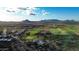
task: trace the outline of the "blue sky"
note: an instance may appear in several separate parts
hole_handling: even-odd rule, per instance
[[[79,20],[79,8],[77,7],[51,7],[53,8],[49,7],[51,8],[44,8],[47,10],[50,12],[51,12],[51,16],[49,17],[58,19],[63,20],[69,19],[72,20],[70,19]]]
[[[65,20],[69,20],[67,19],[71,20],[74,19],[75,20],[79,20],[79,7],[0,7],[0,13],[1,17],[0,15],[0,21],[21,21],[27,19],[31,20],[32,21],[37,21],[45,19],[54,19]]]

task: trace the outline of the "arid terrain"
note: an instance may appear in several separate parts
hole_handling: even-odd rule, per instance
[[[3,51],[78,51],[79,49],[79,23],[78,21],[68,20],[63,21],[55,19],[51,20],[53,19],[48,19],[50,20],[35,21],[23,20],[25,21],[19,22],[0,22],[0,50]]]

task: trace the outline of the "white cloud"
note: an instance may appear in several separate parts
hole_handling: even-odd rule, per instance
[[[22,17],[10,15],[5,12],[1,11],[0,12],[0,21],[20,21],[24,19]]]
[[[39,15],[41,15],[42,16],[43,15],[44,16],[44,15],[48,15],[49,14],[49,12],[47,12],[46,10],[43,10],[39,8],[36,8],[36,7],[20,7],[20,8],[19,7],[5,7],[6,8],[2,7],[0,8],[0,14],[1,16],[0,16],[0,21],[21,21],[27,18],[30,19],[31,16],[31,20],[33,16],[35,16],[35,18],[39,16],[40,17]],[[22,9],[22,8],[26,8],[26,9]],[[13,11],[15,11],[13,12]],[[41,14],[43,14],[41,15]],[[41,13],[40,13],[41,12]],[[38,16],[37,16],[38,15]]]
[[[44,10],[43,10],[41,11],[42,15],[48,15],[50,13]]]
[[[5,10],[10,13],[13,12],[15,12],[17,14],[19,12],[26,15],[30,15],[34,14],[35,16],[35,10],[37,10],[37,8],[33,7],[18,7],[14,8],[6,8]]]
[[[29,15],[30,15],[31,11],[32,10],[26,10],[26,14]]]
[[[26,11],[26,15],[30,15],[28,16],[33,15],[33,16],[36,15],[35,9],[36,10],[38,9],[34,7],[26,7],[26,9],[22,7],[21,6],[20,10],[24,10],[22,12]]]
[[[21,21],[25,19],[27,17],[25,16],[30,16],[31,18],[31,15],[35,16],[36,15],[34,10],[36,10],[36,8],[34,7],[28,7],[27,10],[21,10],[17,8],[19,7],[0,7],[0,21]],[[14,11],[16,12],[13,12]]]

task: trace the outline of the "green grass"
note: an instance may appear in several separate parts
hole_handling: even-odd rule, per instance
[[[39,28],[35,28],[33,29],[32,29],[28,32],[30,32],[30,35],[34,35],[40,31],[40,29]]]
[[[50,31],[50,32],[57,35],[64,35],[68,33],[64,30],[60,28],[54,28],[56,29],[53,28],[48,30]]]
[[[78,33],[78,28],[74,26],[69,26],[62,28],[58,27],[54,28],[48,28],[47,30],[51,32],[52,34],[59,35],[69,35],[76,34],[77,31]],[[29,31],[30,35],[27,36],[26,34],[23,36],[25,40],[33,40],[38,39],[37,35],[34,35],[39,32],[43,29],[45,28],[34,28],[30,30]]]

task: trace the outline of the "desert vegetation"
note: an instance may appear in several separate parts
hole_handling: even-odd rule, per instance
[[[78,22],[74,23],[76,22],[71,23],[68,21],[69,22],[64,21],[66,22],[58,21],[56,23],[56,20],[53,24],[53,20],[51,24],[51,22],[46,22],[48,21],[44,22],[45,21],[39,22],[41,21],[37,22],[31,22],[30,24],[30,21],[25,21],[22,23],[23,22],[17,23],[12,23],[14,24],[10,23],[11,24],[13,25],[9,26],[8,25],[6,26],[3,25],[3,27],[1,24],[0,28],[0,32],[2,33],[4,27],[5,29],[6,27],[7,31],[6,35],[8,35],[12,38],[12,42],[11,40],[9,46],[8,44],[9,48],[8,46],[9,49],[1,49],[0,50],[4,50],[19,51],[78,51],[79,49],[79,28],[78,24],[79,26]],[[3,44],[3,46],[1,47],[0,48],[2,48],[4,46],[6,45],[2,43],[0,43],[0,45]],[[0,42],[2,42],[1,40]],[[0,34],[1,35],[3,34]]]

